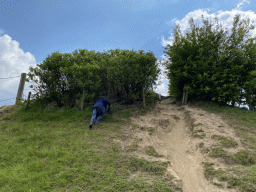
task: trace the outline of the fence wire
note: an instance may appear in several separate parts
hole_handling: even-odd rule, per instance
[[[1,79],[9,79],[19,77],[21,77],[21,75],[12,77],[4,78],[0,78]],[[16,99],[16,97],[14,98],[7,99],[5,100],[1,100],[0,102],[6,101],[14,99]]]
[[[0,102],[9,100],[16,99],[16,97],[14,98],[3,100],[0,101]]]
[[[1,79],[7,79],[19,77],[22,75],[19,76],[12,77],[4,78],[0,78]]]

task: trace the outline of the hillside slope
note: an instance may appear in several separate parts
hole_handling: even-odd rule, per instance
[[[171,191],[196,192],[223,191],[227,192],[244,191],[249,192],[256,191],[256,118],[255,113],[247,110],[214,106],[209,103],[205,103],[206,108],[189,103],[183,106],[175,101],[174,96],[166,97],[151,108],[142,109],[142,102],[138,101],[131,105],[124,105],[120,103],[112,103],[112,113],[104,115],[99,125],[94,125],[92,130],[88,129],[92,114],[91,105],[83,110],[78,108],[68,109],[59,109],[54,102],[41,109],[39,104],[31,105],[28,110],[23,106],[4,106],[0,108],[0,140],[5,141],[0,143],[0,166],[1,170],[0,177],[0,191],[27,191],[31,189],[35,191],[150,191]],[[234,120],[236,126],[230,126]],[[232,116],[231,120],[225,115]]]
[[[221,116],[204,111],[198,108],[189,107],[188,105],[182,106],[178,106],[172,103],[173,98],[168,98],[156,104],[155,109],[145,115],[135,117],[131,117],[131,125],[124,128],[127,129],[127,139],[123,141],[115,141],[117,142],[121,142],[124,150],[130,145],[140,138],[142,139],[138,144],[138,149],[132,153],[151,161],[161,161],[163,162],[170,161],[171,165],[170,164],[167,170],[177,179],[182,181],[184,192],[201,192],[217,191],[221,190],[218,186],[214,185],[204,177],[204,166],[201,162],[214,163],[214,169],[224,169],[228,167],[228,160],[218,159],[209,157],[209,149],[218,146],[219,141],[210,137],[214,135],[222,136],[231,139],[238,144],[228,148],[228,153],[233,154],[239,150],[244,149],[239,138],[235,136],[233,128],[229,126]],[[226,181],[221,182],[214,179],[212,181],[223,185],[222,191],[233,192],[237,191],[237,189],[228,189]],[[156,153],[158,157],[150,156],[146,154],[148,149],[155,149]],[[134,176],[139,174],[137,172]]]

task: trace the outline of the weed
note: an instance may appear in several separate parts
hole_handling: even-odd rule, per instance
[[[202,141],[199,145],[200,149],[201,148],[205,145],[204,144]]]
[[[196,131],[192,131],[194,132],[192,133],[194,137],[198,137],[202,139],[207,135],[205,133],[199,134],[197,133],[200,132],[204,132],[201,130],[194,130]]]
[[[149,132],[149,135],[151,135],[155,132],[156,128],[154,127],[149,127],[147,128]]]
[[[163,157],[163,155],[159,155],[156,151],[154,147],[150,146],[149,145],[146,149],[145,153],[150,156],[159,157]]]
[[[221,146],[224,147],[228,147],[226,148],[230,147],[234,147],[238,145],[238,143],[231,138],[227,138],[223,136],[217,135],[213,135],[212,138],[215,139],[221,140]]]
[[[213,163],[206,162],[202,162],[203,165],[204,163],[204,169],[205,167],[204,172],[204,174],[207,179],[211,179],[215,176],[216,172],[213,166],[212,167]]]
[[[220,147],[215,147],[217,148],[212,148],[212,150],[210,154],[208,155],[211,157],[222,157],[226,155],[226,152],[224,151],[225,150]]]
[[[137,150],[139,146],[138,145],[138,140],[136,140],[136,141],[132,143],[129,147],[128,151],[131,152],[133,152]]]
[[[120,143],[116,143],[111,146],[114,153],[115,152],[120,152],[121,148],[121,147]]]
[[[251,165],[255,164],[255,160],[256,156],[255,154],[251,154],[250,151],[246,150],[240,150],[240,151],[230,157],[235,161],[235,162],[243,165]]]
[[[199,124],[195,124],[193,125],[194,127],[202,125],[202,123],[197,123]]]
[[[223,187],[223,185],[215,182],[213,182],[213,184],[219,187]]]
[[[152,172],[158,175],[163,175],[164,171],[165,172],[169,162],[156,162],[158,161],[150,162],[148,161],[143,158],[141,159],[136,158],[138,157],[133,156],[129,159],[131,160],[130,165],[130,167],[133,172],[138,170],[138,168],[142,168],[143,172],[144,171]]]
[[[240,179],[236,178],[237,177],[232,176],[228,182],[228,186],[226,187],[231,188],[232,188],[232,187],[240,185],[241,183]]]
[[[227,181],[228,177],[224,175],[221,175],[219,178],[220,181]]]

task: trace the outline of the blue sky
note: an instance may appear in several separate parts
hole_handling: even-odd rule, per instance
[[[61,53],[71,53],[77,49],[95,50],[95,52],[103,52],[112,49],[144,50],[145,52],[152,51],[157,59],[161,62],[166,61],[167,57],[164,56],[164,48],[168,43],[172,46],[173,31],[175,23],[179,23],[184,34],[189,29],[188,22],[189,18],[193,17],[196,24],[202,26],[201,15],[203,14],[205,19],[213,21],[216,15],[223,27],[231,31],[233,18],[238,12],[241,16],[241,19],[247,19],[256,20],[255,7],[256,9],[256,1],[244,0],[166,0],[68,0],[64,1],[54,0],[0,0],[0,106],[14,104],[17,93],[20,78],[14,76],[20,76],[21,73],[29,73],[29,66],[36,67],[36,63],[41,63],[50,54],[57,51]],[[158,80],[163,83],[157,87],[156,92],[163,95],[167,95],[168,80],[162,74]],[[26,83],[22,98],[26,99],[29,91],[33,91],[28,87],[30,83]],[[251,34],[256,36],[256,29]],[[164,72],[164,68],[160,67],[161,71]],[[4,79],[2,78],[15,77],[15,78]]]

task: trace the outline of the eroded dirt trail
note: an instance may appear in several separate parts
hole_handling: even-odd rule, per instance
[[[171,165],[168,167],[168,171],[178,180],[182,180],[183,188],[183,192],[199,192],[220,191],[235,192],[235,189],[229,189],[226,187],[226,183],[223,183],[225,187],[221,188],[210,183],[204,176],[204,168],[202,162],[215,162],[215,168],[226,168],[225,164],[218,160],[210,158],[199,149],[198,145],[203,141],[205,146],[212,146],[218,142],[209,138],[213,134],[228,136],[234,136],[233,132],[227,132],[229,129],[225,128],[226,132],[222,130],[220,127],[228,126],[221,119],[214,114],[206,114],[209,112],[201,111],[200,109],[192,108],[188,106],[179,106],[170,103],[172,99],[166,99],[157,104],[156,108],[151,112],[143,116],[135,117],[131,118],[133,126],[137,124],[137,128],[134,130],[133,135],[143,140],[138,143],[139,149],[135,153],[139,156],[151,161],[170,161]],[[197,126],[197,129],[200,128],[206,133],[206,137],[203,139],[193,137],[192,134],[193,124],[197,124],[201,122],[201,126]],[[163,157],[153,157],[145,154],[145,149],[149,146],[153,146],[158,154],[163,155]],[[151,127],[157,128],[151,136],[147,130]],[[239,144],[237,148],[241,148],[240,140],[236,139]],[[133,142],[128,138],[125,144]]]

